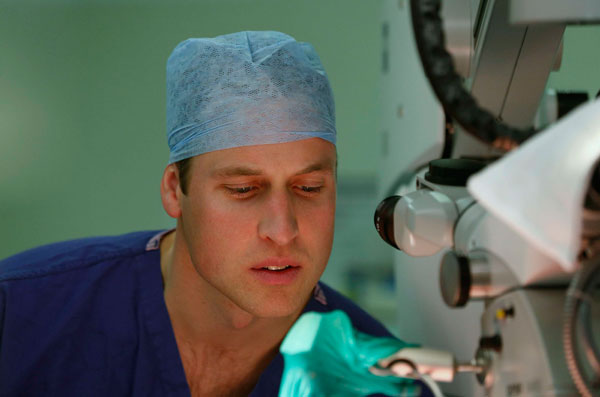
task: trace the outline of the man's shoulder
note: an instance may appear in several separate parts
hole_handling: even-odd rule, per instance
[[[41,277],[85,267],[120,257],[138,255],[148,250],[158,248],[158,239],[152,248],[152,237],[160,233],[160,231],[141,231],[115,236],[90,237],[54,243],[30,249],[7,258],[0,261],[0,281]]]
[[[313,297],[306,310],[311,311],[327,312],[335,310],[342,310],[348,315],[354,327],[359,331],[376,336],[391,336],[391,333],[377,320],[360,307],[354,302],[329,286],[322,282],[318,282]]]

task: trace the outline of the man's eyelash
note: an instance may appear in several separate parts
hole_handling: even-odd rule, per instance
[[[232,195],[237,196],[246,196],[253,192],[256,188],[255,186],[251,186],[231,187],[226,187],[228,192]],[[309,194],[313,194],[320,193],[323,187],[324,186],[318,186],[300,185],[296,187],[303,193]]]
[[[231,194],[236,195],[242,195],[250,193],[255,188],[252,186],[243,186],[241,187],[227,187],[228,190]]]
[[[317,193],[321,191],[322,187],[323,186],[300,186],[300,188],[303,192],[312,193]]]

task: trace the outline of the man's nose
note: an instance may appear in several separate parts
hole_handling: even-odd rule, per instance
[[[298,225],[293,200],[289,192],[272,192],[268,198],[260,221],[258,227],[258,233],[261,239],[270,240],[276,244],[282,246],[286,245],[295,239],[298,234]]]

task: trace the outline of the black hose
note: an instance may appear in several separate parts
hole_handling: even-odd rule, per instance
[[[445,111],[462,126],[464,130],[485,143],[498,148],[507,150],[515,147],[534,134],[535,130],[523,130],[511,127],[499,120],[486,110],[480,107],[472,96],[463,86],[461,77],[456,73],[452,57],[445,49],[445,37],[440,13],[441,5],[441,0],[411,0],[411,11],[413,27],[417,46],[425,73]]]
[[[567,293],[564,311],[563,334],[563,347],[568,368],[575,385],[580,394],[585,397],[597,396],[600,391],[600,387],[597,383],[600,376],[600,351],[594,340],[594,336],[591,331],[592,327],[591,314],[592,294],[600,285],[600,258],[596,257],[581,265],[581,269],[576,273],[571,282]],[[586,373],[586,365],[591,369],[595,377],[590,380]],[[577,353],[583,349],[586,361]],[[581,348],[578,349],[578,341],[581,337]],[[578,325],[583,328],[578,333]]]

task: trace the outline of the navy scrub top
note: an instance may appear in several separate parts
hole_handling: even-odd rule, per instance
[[[147,231],[112,237],[97,237],[57,243],[33,249],[0,261],[0,396],[186,396],[190,394],[163,295],[159,242],[165,231]],[[326,312],[340,309],[347,312],[357,330],[377,336],[391,336],[385,328],[353,303],[320,282],[304,311]],[[261,376],[251,396],[277,396],[283,369],[283,357],[279,353]]]

